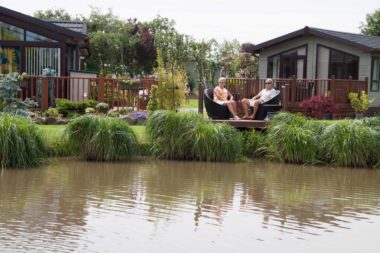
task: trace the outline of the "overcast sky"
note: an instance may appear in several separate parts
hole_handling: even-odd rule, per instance
[[[306,26],[356,33],[360,32],[359,25],[365,21],[366,13],[372,13],[376,9],[380,8],[380,0],[305,0],[301,1],[291,0],[276,1],[270,0],[159,0],[78,0],[52,1],[48,0],[0,0],[1,6],[31,15],[35,10],[54,8],[63,8],[73,15],[80,14],[86,16],[91,12],[91,6],[100,8],[105,14],[110,7],[117,16],[123,19],[134,17],[142,21],[148,21],[159,15],[175,20],[177,31],[189,35],[198,40],[215,38],[219,41],[236,39],[240,42],[250,42],[256,44],[302,28]]]

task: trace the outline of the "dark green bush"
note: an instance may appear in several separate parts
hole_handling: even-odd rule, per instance
[[[154,156],[167,159],[197,160],[216,161],[232,161],[238,159],[241,154],[241,141],[238,132],[230,126],[219,124],[214,124],[204,121],[197,113],[178,113],[171,111],[156,111],[148,118],[147,125],[147,132],[151,142],[151,151]]]
[[[86,107],[87,108],[95,108],[97,104],[97,102],[93,100],[73,101],[66,99],[58,99],[56,100],[57,108],[59,113],[66,117],[71,113],[76,113],[81,115],[85,114]]]
[[[99,117],[91,115],[85,115],[71,121],[66,128],[63,138],[67,138],[68,142],[68,146],[72,149],[73,153],[87,160],[106,161],[127,160],[132,158],[137,154],[138,146],[137,139],[134,133],[128,124],[124,120],[106,117]]]
[[[28,119],[18,116],[13,116],[6,114],[2,114],[0,120],[0,155],[2,168],[12,167],[25,168],[40,165],[45,161],[47,150],[37,126]]]

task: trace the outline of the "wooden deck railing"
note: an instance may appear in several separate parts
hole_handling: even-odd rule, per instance
[[[129,107],[138,108],[136,110],[145,109],[151,86],[157,83],[157,79],[145,77],[141,79],[141,85],[134,87],[125,88],[121,81],[124,79],[109,78],[105,78],[101,76],[96,78],[83,77],[66,77],[68,76],[53,77],[31,76],[24,84],[20,95],[23,99],[28,98],[32,99],[38,103],[38,108],[44,110],[55,105],[55,100],[59,98],[69,99],[75,101],[79,101],[89,99],[97,100],[99,102],[106,102],[112,107],[118,108],[127,106]]]
[[[363,80],[352,80],[352,78],[346,79],[337,79],[333,76],[329,79],[297,79],[294,75],[292,78],[286,79],[273,79],[275,88],[281,90],[281,102],[284,110],[289,111],[301,111],[299,107],[300,102],[313,96],[322,95],[331,97],[334,102],[338,105],[338,108],[350,108],[348,97],[349,92],[357,92],[359,93],[364,90],[368,93],[368,77]],[[254,79],[238,78],[227,78],[226,88],[234,95],[235,99],[239,100],[243,98],[251,98],[260,92],[265,86],[265,79],[261,79],[258,77]],[[199,87],[203,87],[202,83]],[[202,95],[199,99],[203,99]],[[198,111],[202,111],[200,107]]]

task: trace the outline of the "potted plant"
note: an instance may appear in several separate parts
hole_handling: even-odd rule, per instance
[[[336,104],[332,101],[331,97],[327,96],[314,96],[309,99],[305,100],[304,100],[300,103],[300,107],[305,110],[305,114],[310,117],[312,117],[320,119],[332,119],[332,115],[335,111],[336,113],[337,108]]]
[[[358,93],[354,92],[349,93],[348,97],[350,101],[351,107],[354,109],[355,113],[355,118],[357,119],[361,119],[364,117],[364,113],[367,111],[370,104],[373,103],[374,99],[369,99],[365,91],[362,91],[360,97]]]

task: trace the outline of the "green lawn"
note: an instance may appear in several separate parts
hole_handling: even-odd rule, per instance
[[[182,106],[181,108],[196,108],[197,110],[198,106],[198,99],[188,99],[190,100],[185,100],[185,102]]]
[[[48,145],[50,145],[56,140],[60,139],[66,127],[66,125],[38,125],[38,126],[41,130],[46,141]],[[139,142],[142,143],[146,143],[147,141],[146,134],[145,136],[145,131],[146,127],[142,125],[137,125],[139,126],[131,126],[132,129],[135,133]]]

